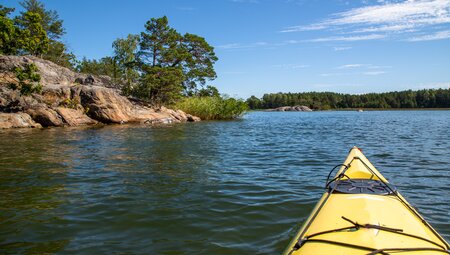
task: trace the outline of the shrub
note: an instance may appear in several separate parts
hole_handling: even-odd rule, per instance
[[[245,113],[248,108],[247,104],[243,100],[231,98],[213,97],[187,97],[175,104],[174,108],[179,109],[185,112],[199,117],[204,120],[218,120],[233,119],[237,118],[241,116]]]
[[[18,84],[10,84],[10,88],[20,90],[21,95],[29,95],[33,93],[41,93],[42,89],[42,85],[40,83],[41,78],[38,72],[39,70],[36,65],[32,64],[27,64],[22,68],[17,66],[14,70],[16,77],[19,81]]]

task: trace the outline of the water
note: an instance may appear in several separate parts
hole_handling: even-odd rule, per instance
[[[323,112],[301,113],[253,112],[240,121],[188,123],[168,127],[126,126],[108,126],[97,128],[58,128],[38,130],[0,130],[0,254],[250,254],[280,254],[308,215],[323,192],[323,186],[329,170],[344,160],[351,145],[362,147],[366,155],[385,176],[396,184],[401,192],[448,241],[450,237],[450,171],[450,111],[389,111],[385,112]]]

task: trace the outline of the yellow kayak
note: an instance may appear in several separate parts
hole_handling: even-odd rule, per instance
[[[324,255],[331,254],[335,255],[384,254],[410,254],[435,255],[450,254],[449,245],[431,226],[374,167],[357,147],[353,147],[343,165],[335,167],[340,167],[335,177],[327,182],[326,191],[303,226],[284,252],[285,255]]]

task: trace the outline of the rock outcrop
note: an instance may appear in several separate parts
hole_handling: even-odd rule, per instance
[[[85,114],[82,110],[78,109],[73,109],[61,107],[57,107],[59,108],[56,108],[56,111],[61,117],[65,123],[70,126],[91,125],[96,124],[99,122],[97,121],[92,119]]]
[[[119,89],[121,85],[114,83],[110,77],[101,75],[99,76],[95,76],[88,74],[83,74],[74,72],[67,68],[58,65],[50,61],[31,56],[0,56],[0,85],[4,85],[12,82],[16,80],[13,70],[17,67],[32,63],[38,67],[41,78],[41,83],[45,85],[72,85],[75,83],[87,85],[97,85],[106,87]]]
[[[45,127],[55,126],[59,127],[60,126],[64,126],[64,122],[61,116],[54,110],[42,104],[39,104],[26,109],[26,113],[30,115],[34,121],[35,121]]]
[[[267,110],[268,111],[301,111],[308,112],[312,111],[309,107],[300,105],[296,106],[285,106]]]
[[[13,128],[38,128],[42,127],[41,125],[33,121],[29,114],[23,113],[0,113],[0,129]]]
[[[51,62],[34,57],[0,56],[0,128],[68,126],[91,125],[101,123],[135,123],[162,124],[192,121],[199,121],[199,118],[185,113],[179,110],[174,110],[163,107],[156,109],[135,101],[131,101],[127,98],[121,95],[117,85],[113,83],[111,78],[104,76],[96,76],[76,73],[66,68],[57,65]],[[13,69],[30,63],[34,63],[38,67],[43,87],[42,93],[28,96],[21,96],[18,90],[8,89],[8,84],[17,83]]]

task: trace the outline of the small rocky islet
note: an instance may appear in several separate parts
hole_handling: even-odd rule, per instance
[[[150,124],[161,124],[200,121],[198,117],[188,114],[180,110],[174,110],[163,107],[152,107],[144,102],[123,96],[120,89],[122,85],[116,83],[108,76],[99,76],[77,73],[46,60],[31,56],[0,56],[0,129],[13,128],[29,128],[75,126],[103,124],[143,123]],[[32,94],[28,96],[21,95],[20,91],[11,89],[10,84],[19,83],[13,70],[18,67],[22,68],[30,63],[38,67],[38,72],[41,78],[42,92]]]
[[[294,106],[284,106],[272,109],[265,110],[268,111],[289,111],[306,112],[310,112],[313,110],[309,108],[309,107],[301,105],[298,105]]]

